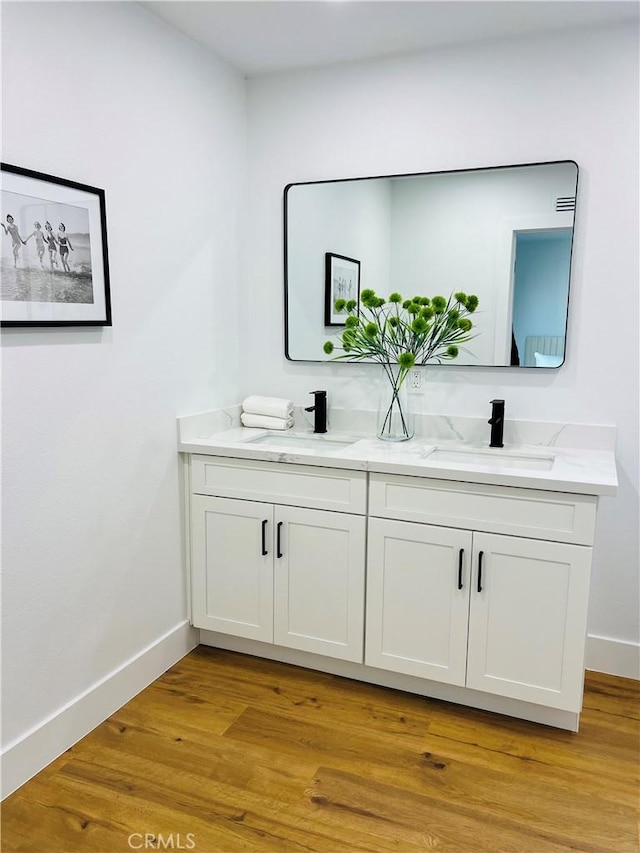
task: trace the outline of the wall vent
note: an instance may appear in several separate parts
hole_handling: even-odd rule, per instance
[[[569,211],[574,211],[576,198],[575,197],[560,197],[556,198],[555,207],[556,212]]]

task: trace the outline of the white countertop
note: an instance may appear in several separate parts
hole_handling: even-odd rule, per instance
[[[266,430],[236,427],[204,437],[179,439],[179,452],[294,464],[298,464],[391,474],[396,474],[495,485],[592,495],[615,495],[618,486],[614,454],[610,451],[534,445],[509,445],[502,448],[490,448],[485,444],[414,438],[408,441],[395,443],[332,430],[323,436],[300,430],[270,432]],[[271,434],[283,447],[275,447],[253,442]],[[334,444],[340,442],[352,442],[347,446]],[[289,440],[292,447],[284,446]]]

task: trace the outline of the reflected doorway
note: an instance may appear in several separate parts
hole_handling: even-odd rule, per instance
[[[521,231],[514,232],[513,300],[512,315],[514,344],[511,362],[526,367],[559,367],[564,360],[565,340],[572,239],[572,228],[559,228]]]

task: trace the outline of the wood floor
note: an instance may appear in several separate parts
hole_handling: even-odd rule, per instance
[[[3,806],[2,850],[41,853],[124,853],[131,850],[192,850],[196,853],[294,853],[374,853],[428,851],[444,853],[638,853],[637,829],[639,734],[639,683],[596,673],[588,674],[580,733],[574,734],[237,654],[199,647],[8,799]]]

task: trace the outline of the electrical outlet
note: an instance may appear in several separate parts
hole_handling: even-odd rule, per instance
[[[421,372],[417,369],[412,370],[410,375],[411,387],[413,389],[419,389],[421,386]]]

